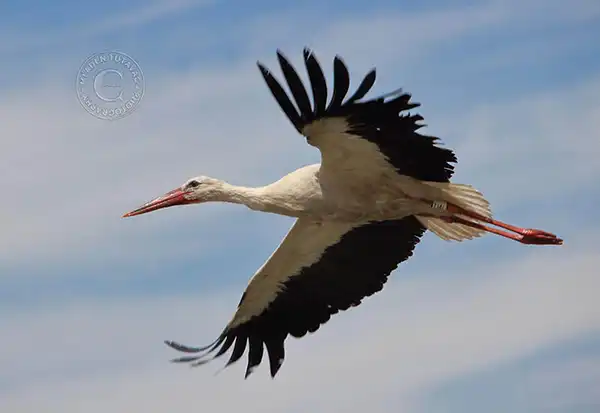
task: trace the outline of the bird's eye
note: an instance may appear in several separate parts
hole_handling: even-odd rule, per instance
[[[195,188],[199,186],[200,186],[200,182],[196,180],[192,180],[194,181],[190,181],[187,185],[188,188]]]

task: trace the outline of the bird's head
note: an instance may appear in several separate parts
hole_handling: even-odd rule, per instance
[[[123,217],[129,217],[146,213],[160,209],[173,206],[207,202],[217,200],[222,191],[224,183],[216,179],[204,176],[199,176],[187,180],[184,184],[145,204],[138,208],[123,215]]]

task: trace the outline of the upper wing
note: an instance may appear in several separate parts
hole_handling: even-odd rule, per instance
[[[360,304],[362,299],[381,290],[389,275],[399,263],[409,258],[426,229],[412,216],[401,220],[377,222],[356,226],[350,224],[329,222],[318,224],[302,218],[297,220],[279,247],[252,279],[243,295],[233,319],[214,343],[203,348],[191,348],[168,341],[173,348],[188,352],[206,352],[198,356],[180,358],[176,361],[192,361],[196,366],[212,359],[203,358],[220,347],[214,358],[220,356],[233,346],[233,350],[227,366],[240,359],[248,345],[249,349],[246,377],[260,364],[265,345],[268,353],[271,376],[275,376],[284,360],[284,342],[288,335],[301,337],[308,332],[314,332],[334,314]]]
[[[280,84],[265,66],[258,62],[259,68],[270,90],[284,112],[297,130],[308,138],[309,143],[319,148],[322,154],[324,167],[342,169],[364,169],[365,164],[386,164],[392,171],[426,181],[447,182],[451,177],[456,159],[453,151],[434,145],[439,138],[418,134],[417,130],[424,125],[417,123],[423,119],[420,115],[400,114],[421,105],[410,102],[410,95],[399,90],[380,97],[361,101],[374,84],[376,76],[375,68],[366,75],[353,95],[344,102],[349,86],[349,71],[339,55],[335,57],[333,91],[331,101],[327,105],[327,84],[322,70],[313,53],[305,48],[304,61],[309,75],[314,103],[312,108],[308,94],[298,74],[281,52],[276,52],[283,73],[297,107],[292,102]]]

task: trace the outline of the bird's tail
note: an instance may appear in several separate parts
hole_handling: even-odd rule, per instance
[[[450,183],[426,182],[426,184],[435,187],[441,191],[445,201],[483,216],[492,218],[492,214],[489,202],[484,197],[481,193],[470,185]],[[483,230],[474,228],[458,223],[453,223],[447,222],[439,218],[431,217],[417,216],[417,219],[428,229],[442,239],[447,240],[460,241],[467,240],[479,237],[487,233]],[[471,220],[467,217],[460,217]]]

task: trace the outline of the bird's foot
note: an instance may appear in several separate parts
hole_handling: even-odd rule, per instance
[[[555,235],[551,233],[544,231],[536,229],[526,229],[521,232],[521,237],[518,241],[524,244],[535,245],[563,245],[563,240],[559,238]]]

